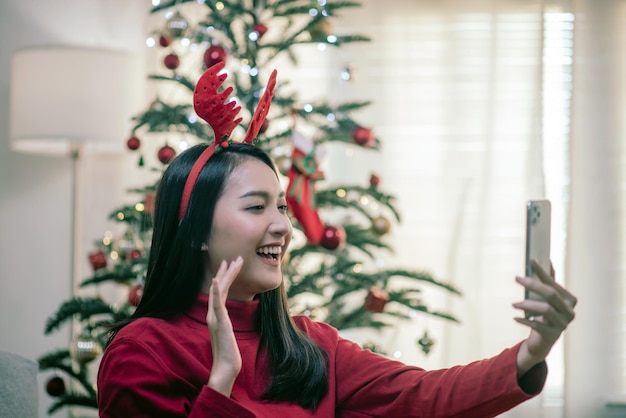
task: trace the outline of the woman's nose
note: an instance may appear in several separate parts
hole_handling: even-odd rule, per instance
[[[291,231],[292,227],[290,220],[287,214],[277,210],[273,214],[270,226],[270,232],[275,235],[282,236],[287,235]]]

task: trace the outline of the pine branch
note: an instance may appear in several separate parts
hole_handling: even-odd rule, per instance
[[[97,397],[95,394],[91,395],[71,393],[69,394],[61,395],[56,402],[51,405],[48,410],[48,414],[51,415],[60,409],[67,406],[79,406],[96,409],[98,408],[97,403]]]
[[[184,3],[197,3],[197,0],[172,0],[168,1],[165,1],[154,7],[150,10],[150,13],[153,14],[170,8]]]
[[[386,282],[390,278],[395,276],[404,277],[424,282],[426,282],[435,286],[446,290],[457,295],[462,296],[462,293],[452,285],[437,280],[430,274],[426,272],[417,272],[401,269],[392,269],[388,270],[383,270],[379,272],[380,276],[385,278]]]
[[[149,79],[155,80],[170,81],[178,83],[186,88],[189,92],[193,93],[195,87],[195,83],[188,78],[182,75],[178,74],[172,77],[165,76],[157,74],[153,74],[148,76]]]
[[[94,315],[103,314],[108,314],[114,316],[115,312],[110,305],[96,298],[78,298],[76,297],[63,303],[55,314],[54,314],[47,320],[44,331],[46,336],[57,329],[67,321],[71,320],[74,315],[78,315],[81,321],[89,318]]]
[[[412,310],[421,312],[425,314],[458,323],[461,323],[457,318],[452,315],[448,313],[437,311],[433,311],[429,309],[426,305],[422,304],[417,304],[413,301],[406,298],[398,292],[389,292],[390,300],[401,304]],[[407,316],[398,314],[398,316],[406,317]],[[390,314],[392,312],[384,312]]]
[[[93,396],[96,396],[96,392],[88,378],[87,366],[83,365],[80,365],[79,370],[75,372],[69,350],[59,350],[42,356],[38,359],[39,371],[54,370],[58,370],[62,371],[72,378],[80,383],[87,393]]]
[[[177,105],[171,106],[159,101],[159,106],[154,109],[150,109],[143,114],[133,118],[137,123],[132,129],[133,133],[145,126],[149,132],[162,132],[166,133],[173,132],[189,133],[201,139],[208,140],[213,137],[212,131],[208,125],[203,123],[196,123],[196,119],[190,120],[188,115],[192,114],[192,105]]]
[[[352,224],[342,224],[346,232],[346,244],[355,248],[363,252],[373,259],[375,255],[371,252],[370,247],[380,250],[381,249],[392,250],[389,245],[381,241],[379,237],[369,228],[365,229],[358,225]]]
[[[320,126],[319,129],[321,132],[318,138],[322,138],[324,142],[339,142],[359,147],[363,149],[378,151],[380,150],[381,144],[380,140],[376,137],[374,137],[374,142],[367,146],[357,145],[352,137],[353,130],[357,125],[354,123],[346,123],[346,121],[339,119],[335,121],[336,126],[326,125],[328,126]]]
[[[131,224],[139,224],[144,223],[147,221],[151,221],[151,216],[142,211],[138,211],[135,207],[135,205],[126,205],[118,208],[114,211],[109,214],[109,219],[115,221],[119,222],[123,222]]]
[[[281,16],[300,15],[309,15],[311,8],[311,2],[306,2],[302,5],[292,5],[296,1],[280,1],[268,6],[267,4],[267,8],[273,10],[275,15]],[[326,11],[328,16],[333,16],[335,11],[338,10],[350,7],[359,7],[362,5],[357,2],[345,1],[335,2],[327,1],[324,6],[324,10]],[[321,12],[318,16],[326,17]]]
[[[95,275],[90,278],[84,280],[80,285],[80,287],[85,287],[90,285],[108,282],[117,282],[119,283],[128,282],[136,279],[138,275],[137,273],[130,270],[118,270],[116,271],[111,271]]]
[[[395,199],[393,196],[382,192],[375,188],[371,187],[365,188],[360,186],[346,185],[342,185],[327,189],[317,189],[315,196],[315,200],[318,207],[339,207],[355,209],[364,215],[372,222],[374,216],[368,212],[364,206],[360,204],[357,199],[352,201],[347,198],[351,192],[357,193],[361,196],[365,195],[383,205],[391,211],[398,222],[402,221],[399,214],[391,202]],[[340,190],[345,193],[339,193]]]
[[[69,364],[71,360],[70,352],[66,349],[61,349],[63,350],[58,350],[45,354],[38,358],[39,370],[43,371],[48,370],[54,368],[60,368],[59,365]]]
[[[390,324],[374,318],[371,312],[368,311],[363,308],[359,308],[347,313],[334,313],[328,316],[325,321],[339,330],[358,328],[371,328],[378,330],[390,326]]]

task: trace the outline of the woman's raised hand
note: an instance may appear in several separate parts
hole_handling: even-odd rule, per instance
[[[242,367],[242,361],[233,330],[232,324],[225,305],[229,289],[241,269],[243,261],[239,256],[237,259],[229,263],[222,261],[217,273],[212,281],[209,293],[207,324],[210,332],[213,357],[213,363],[211,373],[207,385],[226,396],[230,396],[234,382]]]
[[[542,269],[534,260],[532,264],[533,271],[537,273],[539,279],[526,277],[517,277],[516,279],[526,290],[539,294],[545,300],[541,301],[527,299],[512,306],[525,311],[525,317],[515,318],[516,321],[530,327],[531,331],[528,337],[522,344],[517,356],[518,376],[522,375],[535,365],[544,360],[557,340],[575,316],[574,309],[578,299],[554,280],[554,272],[549,273]]]

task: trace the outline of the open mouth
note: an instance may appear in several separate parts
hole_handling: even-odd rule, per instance
[[[280,255],[282,250],[280,246],[268,246],[264,247],[258,248],[256,252],[260,257],[273,260],[277,260],[278,259]]]

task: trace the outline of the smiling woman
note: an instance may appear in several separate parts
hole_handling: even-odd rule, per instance
[[[271,382],[265,381],[262,392],[256,395],[264,399],[287,400],[306,408],[315,407],[327,390],[325,362],[321,349],[297,329],[289,317],[281,270],[281,256],[290,242],[292,230],[282,189],[270,158],[260,149],[247,144],[233,143],[214,154],[198,176],[184,218],[179,222],[177,216],[186,176],[208,147],[204,145],[193,146],[174,160],[163,175],[157,195],[153,241],[147,279],[142,299],[131,319],[117,326],[101,365],[99,376],[99,403],[103,416],[113,415],[123,407],[140,415],[151,408],[135,404],[138,394],[128,394],[129,384],[124,382],[130,369],[112,365],[129,362],[139,368],[136,375],[148,378],[140,385],[151,383],[166,389],[172,372],[183,377],[185,390],[172,398],[162,397],[160,391],[147,397],[161,411],[174,411],[184,405],[189,409],[203,382],[214,391],[206,393],[211,399],[219,393],[228,396],[233,389],[232,375],[237,376],[243,358],[257,359],[259,347],[267,347],[268,366],[273,369]],[[242,331],[250,331],[256,328],[256,315],[261,333],[251,340],[251,347],[236,347],[235,338]],[[156,365],[144,357],[143,350],[152,353],[167,370],[147,370]],[[162,350],[166,347],[180,359],[169,365]],[[230,319],[236,308],[248,313]],[[208,327],[211,332],[197,332],[198,326]],[[143,348],[139,353],[135,352],[137,342]]]
[[[429,371],[386,358],[339,336],[337,329],[303,315],[290,316],[281,266],[292,236],[285,195],[271,158],[249,140],[239,143],[227,141],[237,117],[232,104],[223,104],[230,92],[216,93],[223,78],[214,67],[207,70],[209,84],[199,80],[194,98],[197,112],[214,127],[216,143],[192,147],[173,160],[159,181],[154,216],[154,231],[143,298],[130,318],[114,327],[98,372],[98,404],[100,417],[135,416],[247,417],[288,416],[293,418],[318,416],[493,417],[539,394],[547,376],[545,357],[573,317],[576,298],[556,283],[549,274],[540,269],[536,278],[517,277],[518,283],[546,299],[516,303],[514,307],[540,319],[515,318],[531,329],[528,338],[490,358],[447,369]],[[273,85],[271,78],[245,138],[254,138],[269,106]]]

